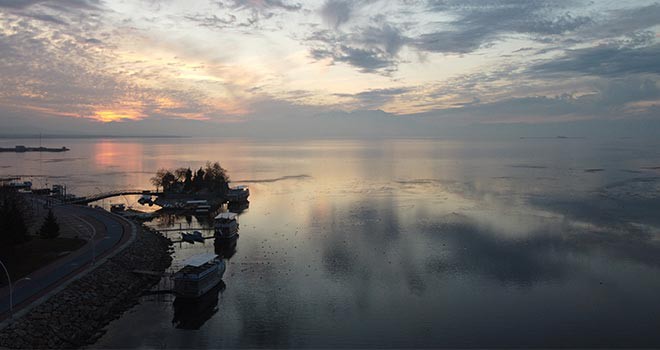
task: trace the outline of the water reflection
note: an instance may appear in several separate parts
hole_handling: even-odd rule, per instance
[[[149,175],[139,171],[178,166],[183,158],[194,168],[208,159],[221,161],[234,178],[251,183],[251,204],[241,212],[240,243],[175,245],[173,269],[190,255],[214,252],[228,260],[224,281],[230,286],[210,310],[223,309],[206,319],[195,336],[171,326],[176,309],[147,299],[110,326],[98,347],[173,347],[177,348],[236,347],[457,347],[660,346],[660,304],[656,303],[660,282],[660,178],[660,146],[625,141],[592,142],[587,140],[555,141],[470,142],[433,140],[258,142],[231,142],[191,139],[175,144],[156,144],[140,149],[142,166],[131,170],[133,162],[109,162],[125,175],[111,175],[106,168],[98,180],[119,186],[129,179],[137,186],[148,184]],[[206,217],[171,215],[148,223],[154,226],[186,229],[210,224]],[[60,175],[66,163],[82,182],[98,178],[88,174],[82,161],[44,163],[47,172]],[[94,162],[94,154],[72,155]],[[222,208],[237,212],[242,208]]]
[[[232,238],[228,239],[214,239],[214,250],[217,255],[222,258],[228,260],[232,258],[236,254],[237,250],[237,243],[239,236],[237,235]]]
[[[225,290],[226,284],[221,280],[218,284],[203,295],[197,298],[186,298],[176,297],[173,303],[174,315],[172,322],[177,329],[192,330],[198,330],[212,317],[219,311],[218,306],[219,294]]]

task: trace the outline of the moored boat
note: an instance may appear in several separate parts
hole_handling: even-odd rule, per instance
[[[174,274],[174,290],[178,297],[185,298],[196,298],[206,293],[220,283],[226,268],[224,261],[215,254],[199,254],[190,258],[184,262],[184,267]]]
[[[217,215],[214,219],[214,223],[215,239],[232,239],[238,235],[238,231],[239,225],[237,221],[238,214],[230,212],[225,212]]]

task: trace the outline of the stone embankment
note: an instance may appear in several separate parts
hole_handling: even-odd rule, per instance
[[[132,272],[137,269],[163,272],[170,266],[172,259],[170,255],[171,242],[159,233],[143,227],[138,229],[137,236],[133,243],[118,254],[111,258],[83,277],[71,283],[66,288],[35,308],[0,332],[0,347],[17,348],[76,348],[91,344],[102,335],[104,327],[138,302],[141,294],[159,281],[159,276],[139,275]]]

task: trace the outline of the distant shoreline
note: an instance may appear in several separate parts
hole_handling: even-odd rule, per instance
[[[58,135],[54,134],[48,135],[29,135],[25,134],[19,135],[12,135],[0,134],[0,139],[68,139],[100,139],[104,138],[121,139],[125,139],[144,138],[148,139],[169,138],[188,138],[191,136],[169,135]]]

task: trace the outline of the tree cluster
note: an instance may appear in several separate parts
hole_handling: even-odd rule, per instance
[[[218,162],[213,163],[207,162],[205,167],[200,167],[198,170],[194,171],[189,168],[180,168],[173,170],[163,169],[159,169],[155,176],[151,178],[152,185],[162,189],[164,193],[198,193],[202,192],[223,194],[227,192],[229,179],[227,172]]]
[[[5,245],[15,245],[29,240],[28,229],[25,218],[27,206],[24,200],[17,194],[5,191],[1,191],[0,194],[0,244]]]
[[[52,209],[50,209],[39,231],[39,235],[44,238],[55,238],[59,236],[60,230],[59,224],[58,224],[53,212]]]

